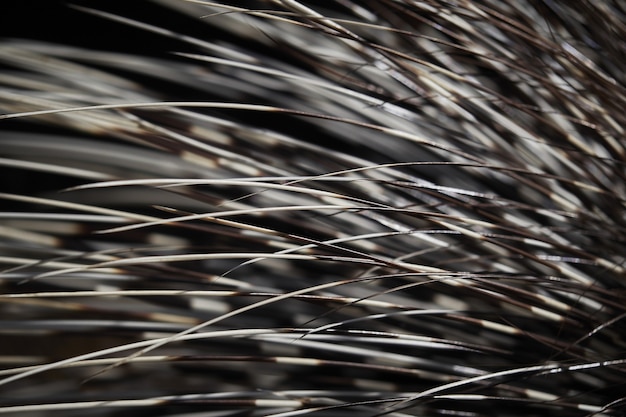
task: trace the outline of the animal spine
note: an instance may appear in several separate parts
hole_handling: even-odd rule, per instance
[[[6,39],[1,42],[0,146],[3,181],[0,252],[1,412],[19,415],[114,415],[130,412],[146,415],[259,416],[499,415],[619,416],[624,414],[624,163],[624,69],[626,14],[620,2],[510,1],[457,1],[299,2],[286,0],[242,5],[196,1],[146,2],[140,16],[83,3],[72,8],[81,19],[104,21],[115,31],[121,24],[151,39],[148,54],[127,50],[137,46],[114,42],[105,50],[42,40]],[[172,41],[177,52],[157,46]]]

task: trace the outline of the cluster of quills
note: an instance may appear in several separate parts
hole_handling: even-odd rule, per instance
[[[14,15],[21,32],[0,39],[0,415],[20,416],[334,417],[499,416],[618,417],[626,413],[626,6],[619,0],[517,0],[247,1],[161,0],[124,6],[93,0],[78,0]],[[55,37],[64,25],[69,32],[80,23],[70,38]]]

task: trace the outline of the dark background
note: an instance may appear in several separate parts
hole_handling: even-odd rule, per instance
[[[0,15],[0,38],[25,38],[105,50],[110,50],[113,46],[117,52],[141,52],[145,55],[162,53],[169,46],[178,50],[184,44],[159,36],[159,42],[155,45],[155,36],[144,31],[75,9],[71,6],[80,6],[100,10],[173,29],[184,27],[185,33],[193,32],[194,26],[186,19],[151,2],[139,0],[127,1],[77,0],[73,1],[53,0],[13,0],[3,3]],[[202,28],[206,31],[206,25],[198,25],[197,32]]]

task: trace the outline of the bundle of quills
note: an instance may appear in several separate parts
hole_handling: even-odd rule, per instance
[[[36,7],[10,15],[17,30],[0,42],[0,413],[21,416],[443,416],[623,416],[626,411],[626,298],[625,243],[626,10],[622,1],[409,0],[304,2],[288,0],[218,3],[200,0],[151,2],[77,2]]]

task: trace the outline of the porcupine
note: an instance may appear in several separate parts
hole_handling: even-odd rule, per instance
[[[622,416],[625,411],[626,313],[623,253],[626,231],[624,210],[626,9],[619,1],[370,1],[300,2],[292,0],[224,3],[172,0],[128,5],[90,1],[5,8],[15,31],[1,42],[0,143],[2,183],[0,305],[0,412],[14,415],[323,416]]]

